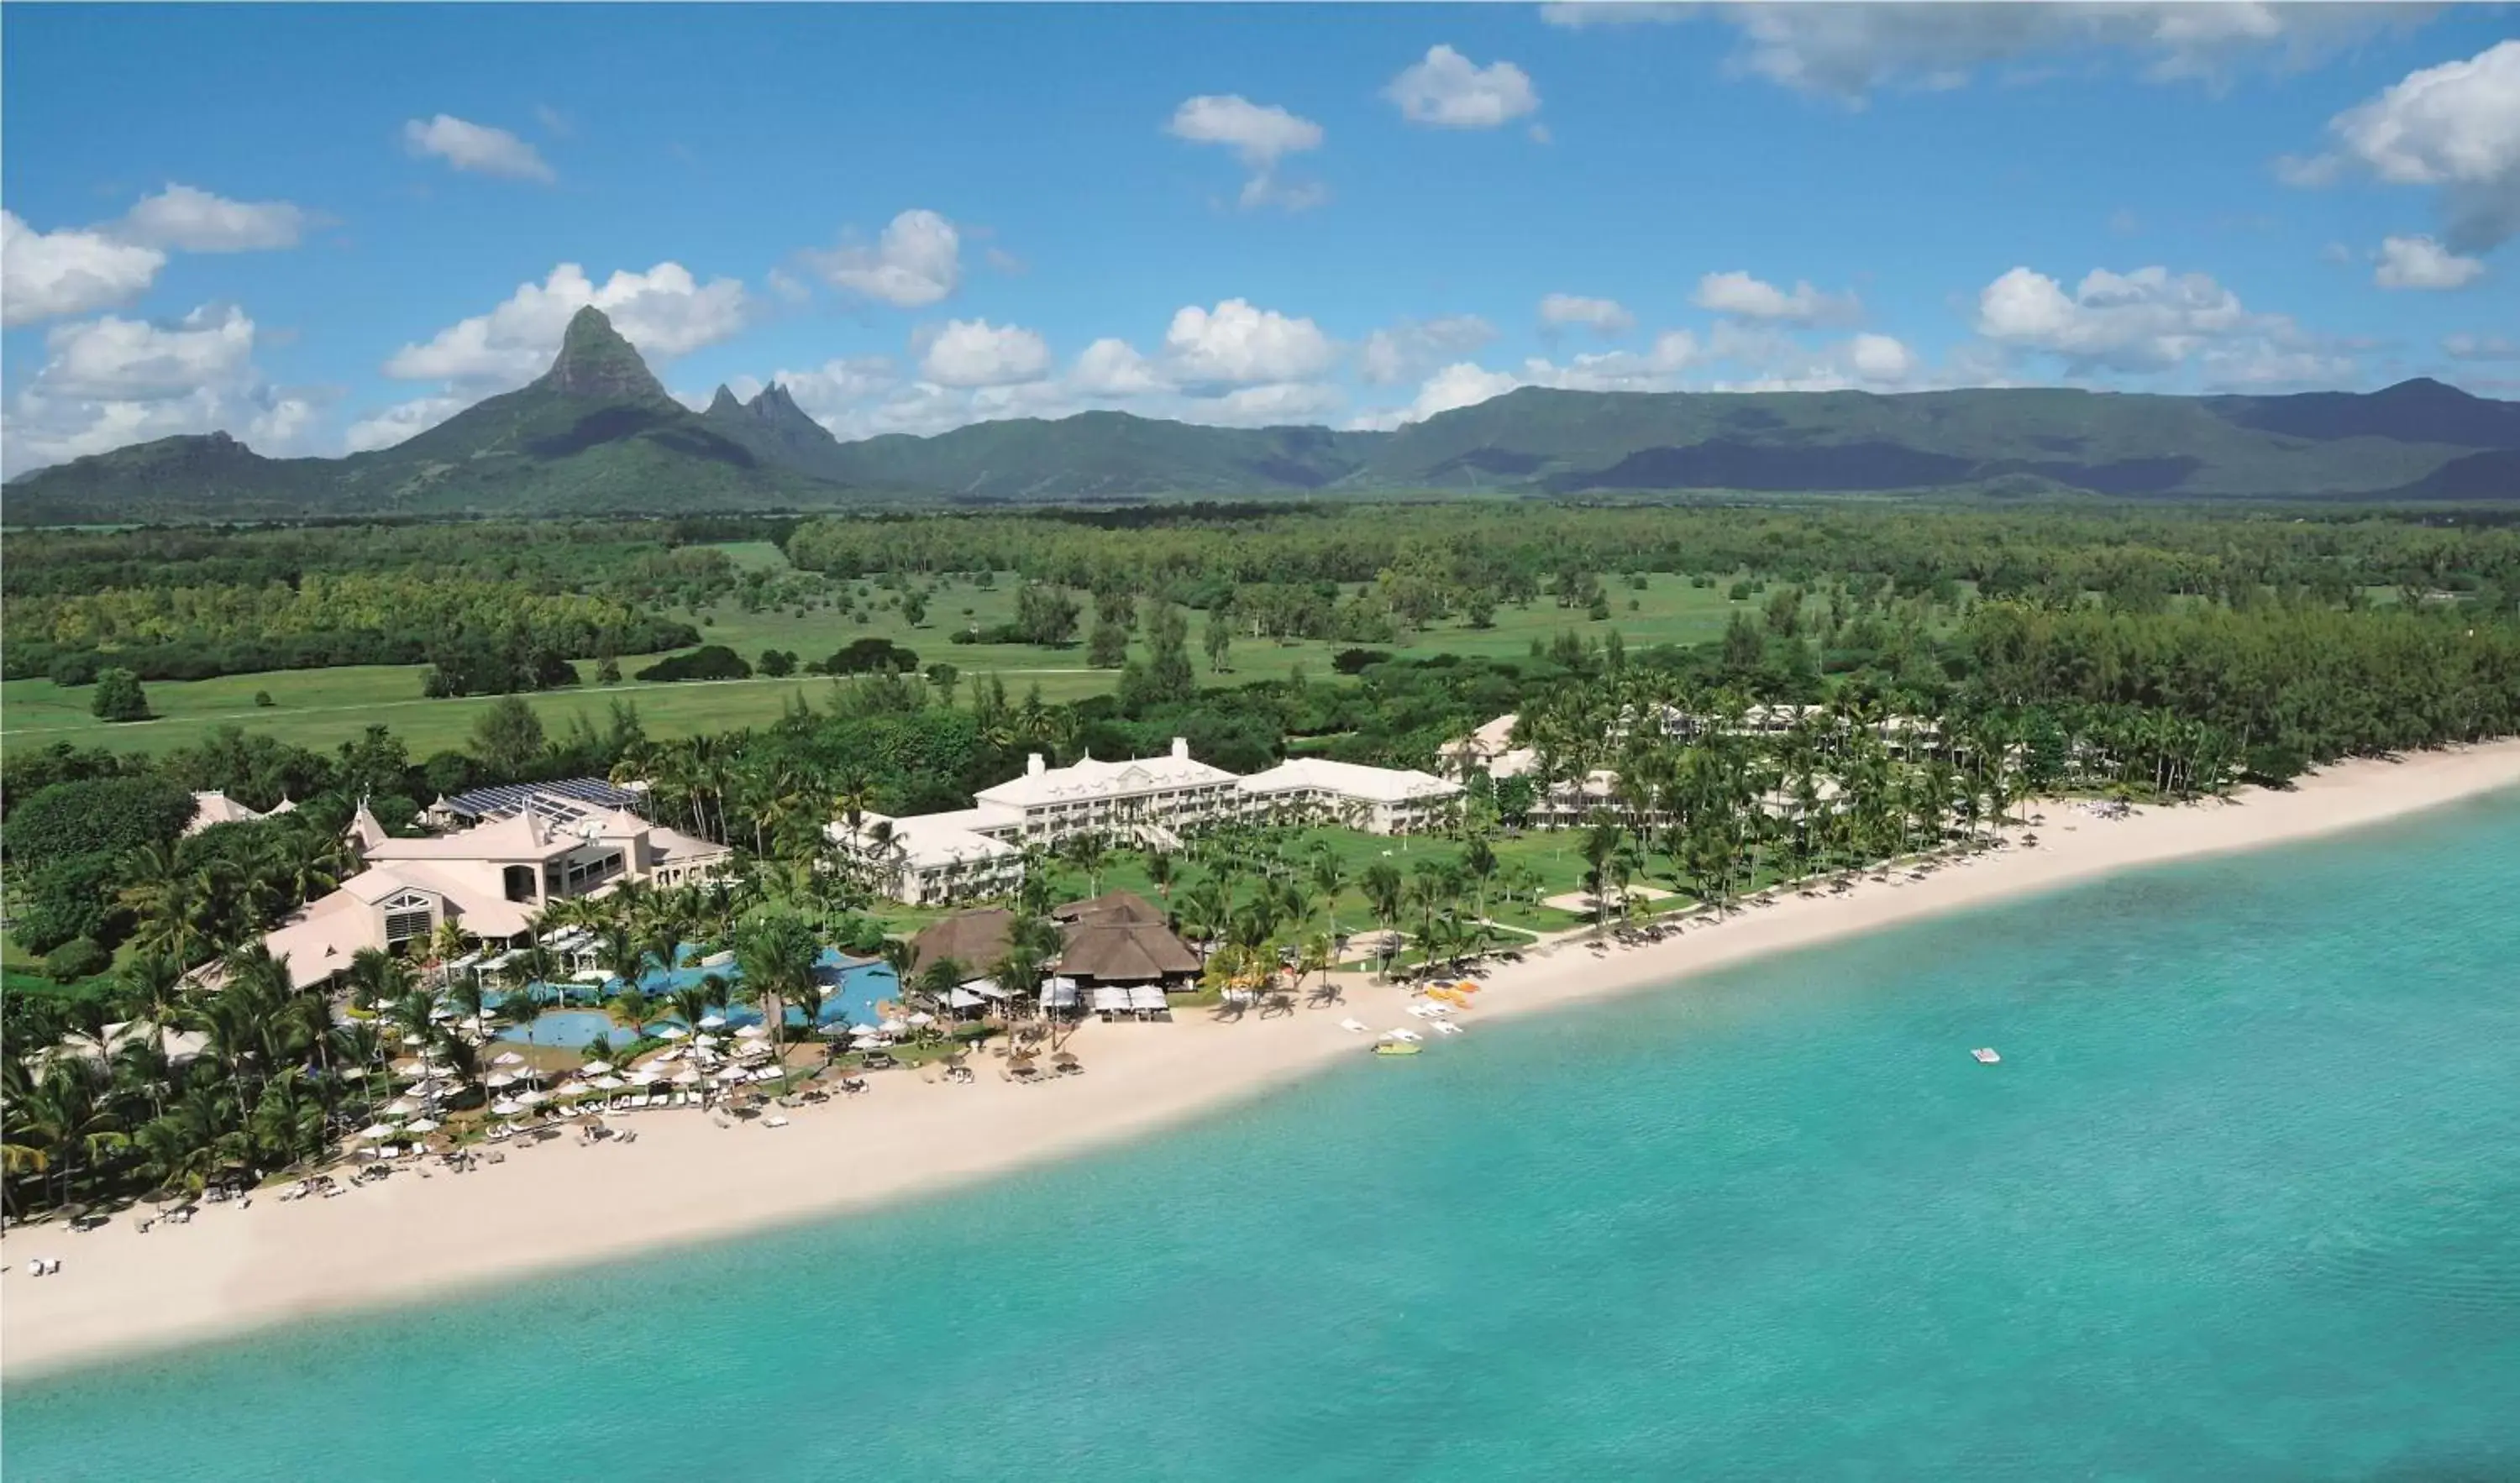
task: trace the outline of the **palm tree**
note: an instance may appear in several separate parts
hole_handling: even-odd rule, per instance
[[[1403,910],[1405,887],[1404,880],[1397,867],[1385,860],[1377,860],[1366,870],[1360,883],[1368,905],[1383,934],[1380,957],[1382,977],[1388,978],[1390,963],[1396,951],[1395,928]]]
[[[1325,1001],[1335,1001],[1337,988],[1328,974],[1335,963],[1336,951],[1333,937],[1326,931],[1309,935],[1303,939],[1295,965],[1296,988],[1300,990],[1303,977],[1308,973],[1317,975],[1316,997]]]
[[[1337,901],[1350,879],[1343,861],[1325,840],[1317,849],[1309,865],[1309,881],[1319,897],[1330,937],[1335,944],[1344,940],[1336,920]]]
[[[1483,930],[1487,918],[1487,904],[1489,887],[1501,867],[1491,841],[1485,835],[1474,835],[1464,844],[1460,860],[1462,866],[1476,884],[1475,912]]]
[[[1109,863],[1110,853],[1107,841],[1097,831],[1088,831],[1071,836],[1062,843],[1060,852],[1067,862],[1086,874],[1088,880],[1088,896],[1099,896],[1101,875]]]
[[[737,966],[747,993],[761,998],[774,1051],[784,1037],[786,1009],[790,1006],[802,1008],[808,1027],[814,1023],[819,1003],[815,973],[822,948],[811,927],[799,917],[783,912],[763,914],[739,926],[735,943]]]

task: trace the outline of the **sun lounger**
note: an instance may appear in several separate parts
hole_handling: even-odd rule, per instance
[[[767,1128],[781,1128],[789,1125],[789,1120],[783,1116],[773,1116],[763,1119],[762,1125]]]
[[[1366,1033],[1370,1027],[1358,1019],[1350,1017],[1341,1020],[1339,1025],[1342,1029],[1352,1033]]]
[[[1459,1035],[1464,1033],[1463,1029],[1460,1024],[1445,1020],[1436,1020],[1433,1027],[1438,1033],[1450,1035]]]

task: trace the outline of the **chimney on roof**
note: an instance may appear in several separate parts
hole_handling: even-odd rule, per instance
[[[1045,773],[1045,761],[1043,755],[1037,751],[1028,754],[1026,769],[1026,777],[1037,777]]]
[[[1171,740],[1171,756],[1177,760],[1189,760],[1190,755],[1186,738],[1176,737]]]

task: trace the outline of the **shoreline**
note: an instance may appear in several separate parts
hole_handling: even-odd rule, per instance
[[[957,1087],[911,1072],[879,1074],[870,1095],[788,1111],[788,1127],[721,1126],[685,1111],[628,1115],[638,1142],[584,1147],[564,1139],[463,1175],[412,1169],[336,1199],[203,1206],[195,1223],[141,1235],[128,1212],[83,1236],[48,1222],[0,1237],[0,1377],[20,1379],[285,1324],[492,1288],[503,1281],[820,1219],[954,1189],[1011,1170],[1124,1143],[1172,1123],[1252,1101],[1364,1050],[1372,1038],[1339,1028],[1351,1016],[1378,1030],[1419,1024],[1402,1011],[1408,990],[1341,974],[1345,1003],[1227,1024],[1192,1011],[1171,1024],[1085,1024],[1068,1043],[1089,1071],[1034,1088],[1000,1080],[993,1057],[978,1058],[976,1084]],[[2051,803],[2037,850],[2013,848],[1943,866],[1923,880],[1864,881],[1846,895],[1786,895],[1650,945],[1595,951],[1570,932],[1479,978],[1486,988],[1460,1018],[1469,1027],[1632,991],[1864,932],[2062,888],[2126,870],[2268,847],[2391,821],[2520,784],[2520,740],[2331,766],[2283,792],[2244,789],[2229,801],[2145,808],[2115,822]],[[36,1255],[63,1260],[62,1274],[34,1282],[24,1269]]]

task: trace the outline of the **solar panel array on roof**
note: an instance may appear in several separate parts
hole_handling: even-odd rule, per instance
[[[598,778],[575,778],[543,783],[498,786],[469,790],[443,800],[446,813],[474,821],[506,819],[528,810],[555,823],[570,824],[613,808],[637,812],[645,799],[639,792]]]

